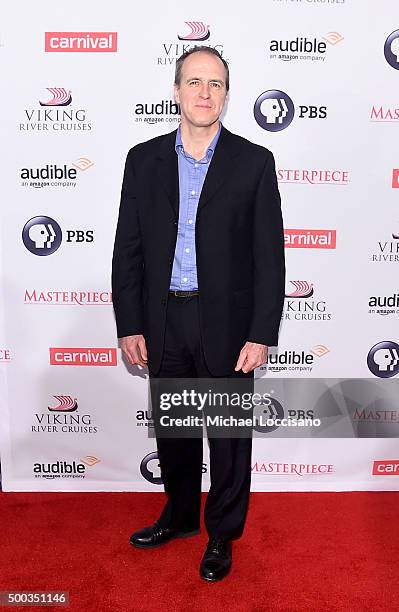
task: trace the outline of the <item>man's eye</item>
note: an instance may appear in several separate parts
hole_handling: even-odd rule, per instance
[[[213,82],[211,83],[212,87],[219,89],[220,87],[221,89],[221,84],[217,82]]]
[[[196,81],[190,81],[189,83],[190,85],[194,85],[194,86],[198,84],[200,82]]]

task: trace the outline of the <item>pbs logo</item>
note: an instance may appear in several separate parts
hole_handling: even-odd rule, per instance
[[[58,223],[50,217],[44,216],[37,216],[30,219],[25,225],[22,232],[22,239],[26,248],[32,253],[39,256],[45,256],[50,255],[56,251],[60,246],[62,242],[62,230]]]

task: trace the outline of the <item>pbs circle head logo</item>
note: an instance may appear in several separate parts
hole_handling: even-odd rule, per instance
[[[37,216],[30,219],[25,225],[22,232],[22,239],[25,246],[31,253],[40,256],[45,256],[50,255],[56,251],[60,246],[62,241],[62,230],[58,223],[52,218],[45,216]]]
[[[158,452],[151,452],[144,457],[141,462],[140,467],[140,471],[143,477],[149,482],[153,484],[160,485],[162,484],[162,479],[160,473],[160,468],[158,456]]]
[[[291,123],[294,117],[295,109],[292,99],[285,92],[278,90],[269,90],[262,93],[257,99],[254,106],[254,116],[259,126],[268,131],[275,132],[280,131],[288,127]]]
[[[384,54],[387,61],[393,69],[399,70],[399,30],[395,30],[395,31],[391,33],[388,37],[385,42],[384,49]]]
[[[372,374],[381,378],[389,378],[399,374],[399,346],[397,343],[390,341],[382,341],[373,346],[368,353],[367,362],[369,368]]]

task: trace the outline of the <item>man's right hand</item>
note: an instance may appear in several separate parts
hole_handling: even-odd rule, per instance
[[[133,335],[120,338],[120,346],[125,357],[129,364],[134,365],[138,365],[143,367],[147,367],[147,352],[145,340],[143,335]]]

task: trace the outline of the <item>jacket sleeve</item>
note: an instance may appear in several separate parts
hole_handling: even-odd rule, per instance
[[[276,176],[274,158],[269,150],[256,194],[254,217],[253,251],[254,265],[254,307],[248,340],[269,346],[277,346],[279,327],[283,308],[285,292],[285,267],[283,221],[281,211],[281,203]]]
[[[133,163],[133,148],[127,154],[122,187],[119,214],[115,239],[112,263],[112,284],[113,304],[115,313],[118,337],[140,334],[144,334],[143,295],[143,268],[144,264],[137,206],[136,178]]]

